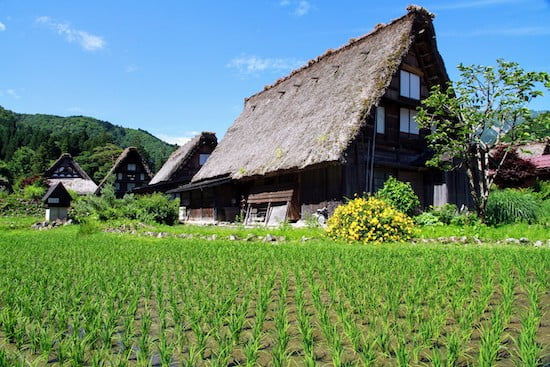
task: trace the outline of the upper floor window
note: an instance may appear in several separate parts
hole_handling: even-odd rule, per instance
[[[204,165],[209,157],[210,154],[200,154],[199,157],[199,164],[200,166]]]
[[[400,131],[405,133],[414,134],[419,134],[419,129],[417,124],[415,120],[415,116],[417,115],[417,111],[410,109],[404,108],[400,108]]]
[[[118,180],[122,180],[123,178],[123,174],[119,172],[117,175],[118,179]]]
[[[385,108],[382,106],[378,106],[376,109],[376,132],[380,134],[384,134],[385,132]]]
[[[136,164],[134,163],[129,163],[128,166],[128,171],[136,171]]]
[[[413,99],[420,100],[420,77],[412,73],[402,70],[400,72],[400,95],[406,97]]]

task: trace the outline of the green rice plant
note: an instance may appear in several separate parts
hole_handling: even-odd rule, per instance
[[[394,351],[396,358],[398,367],[408,367],[409,365],[410,359],[410,355],[408,350],[407,349],[406,341],[402,338],[399,338],[398,341],[397,345]]]
[[[533,367],[539,366],[542,358],[543,346],[536,341],[536,337],[540,322],[539,318],[531,312],[529,312],[522,315],[521,319],[522,329],[517,339],[513,339],[517,352],[516,361],[516,365],[520,366]]]
[[[508,189],[497,190],[490,193],[487,203],[486,214],[486,222],[491,225],[509,224],[510,223],[522,221],[529,223],[535,223],[539,219],[541,208],[541,202],[532,192],[523,190]]]
[[[244,347],[244,352],[246,360],[246,367],[256,367],[259,357],[260,345],[261,345],[259,337],[250,337]]]
[[[175,347],[168,342],[167,337],[164,331],[160,334],[158,345],[157,347],[160,358],[161,363],[163,367],[170,366],[173,356]]]

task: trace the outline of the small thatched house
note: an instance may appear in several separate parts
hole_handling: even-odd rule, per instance
[[[139,152],[137,148],[133,147],[127,147],[120,155],[111,169],[102,181],[96,190],[96,194],[100,194],[103,187],[112,180],[115,188],[115,195],[120,198],[125,194],[137,188],[148,184],[153,176],[151,171],[148,165]]]
[[[69,153],[63,153],[60,157],[43,175],[44,178],[48,186],[53,186],[58,183],[62,183],[67,190],[74,191],[80,195],[84,195],[96,192],[97,186],[84,170],[77,164]]]
[[[331,50],[245,100],[244,109],[206,163],[189,184],[172,191],[180,193],[186,219],[208,221],[234,220],[236,213],[245,214],[247,222],[273,223],[283,219],[298,220],[325,206],[331,212],[345,197],[376,191],[390,175],[411,183],[424,206],[449,202],[461,203],[467,199],[467,185],[463,177],[426,168],[424,163],[429,156],[424,137],[429,131],[419,130],[414,118],[421,99],[427,96],[432,86],[445,84],[449,80],[441,57],[437,49],[431,13],[421,7],[410,6],[407,14],[386,25],[379,25],[371,32],[335,50]]]
[[[139,193],[165,192],[184,184],[189,183],[192,178],[206,162],[210,155],[217,145],[217,139],[215,133],[207,132],[203,132],[196,136],[173,152],[161,168],[147,185],[135,189],[134,192]]]

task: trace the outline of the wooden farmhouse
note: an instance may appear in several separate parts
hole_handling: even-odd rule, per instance
[[[207,132],[203,132],[196,136],[173,152],[165,163],[149,183],[148,185],[135,189],[134,192],[139,193],[166,192],[177,187],[190,182],[192,178],[206,162],[212,152],[217,144],[217,139],[215,133]]]
[[[127,147],[120,155],[111,169],[99,185],[96,191],[97,196],[101,193],[102,188],[112,180],[114,185],[116,197],[120,198],[125,194],[137,188],[148,184],[153,176],[151,171],[148,165],[139,152],[137,148],[133,147]]]
[[[274,223],[283,219],[293,221],[306,217],[320,208],[327,208],[329,213],[347,197],[378,190],[389,176],[411,183],[423,206],[466,202],[468,189],[464,175],[427,168],[424,164],[430,155],[424,137],[430,131],[420,130],[415,122],[416,109],[434,85],[444,85],[449,79],[437,47],[431,13],[421,7],[409,6],[407,14],[386,25],[379,25],[371,32],[335,50],[331,50],[245,100],[243,111],[227,132],[206,163],[188,184],[171,191],[180,194],[185,220],[232,221],[238,213],[246,213],[246,222]]]
[[[74,191],[80,195],[84,195],[93,193],[97,190],[97,185],[77,163],[69,153],[63,153],[60,157],[43,175],[48,186],[51,187],[61,182],[67,190]]]

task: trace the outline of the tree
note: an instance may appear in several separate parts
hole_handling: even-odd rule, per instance
[[[470,190],[478,215],[484,220],[488,196],[494,180],[514,143],[518,141],[519,134],[509,134],[530,119],[531,113],[527,106],[534,98],[544,95],[540,89],[541,83],[546,89],[550,88],[550,74],[543,72],[525,72],[516,62],[507,62],[499,59],[497,67],[473,65],[469,66],[459,65],[460,77],[456,83],[449,83],[445,89],[435,85],[428,98],[423,101],[416,119],[419,127],[431,129],[432,133],[427,136],[428,142],[434,153],[433,158],[428,161],[428,165],[449,170],[464,166],[468,178]],[[512,138],[500,160],[495,163],[494,169],[490,169],[489,163],[492,150],[499,145],[507,134]],[[521,138],[526,138],[523,130]]]

